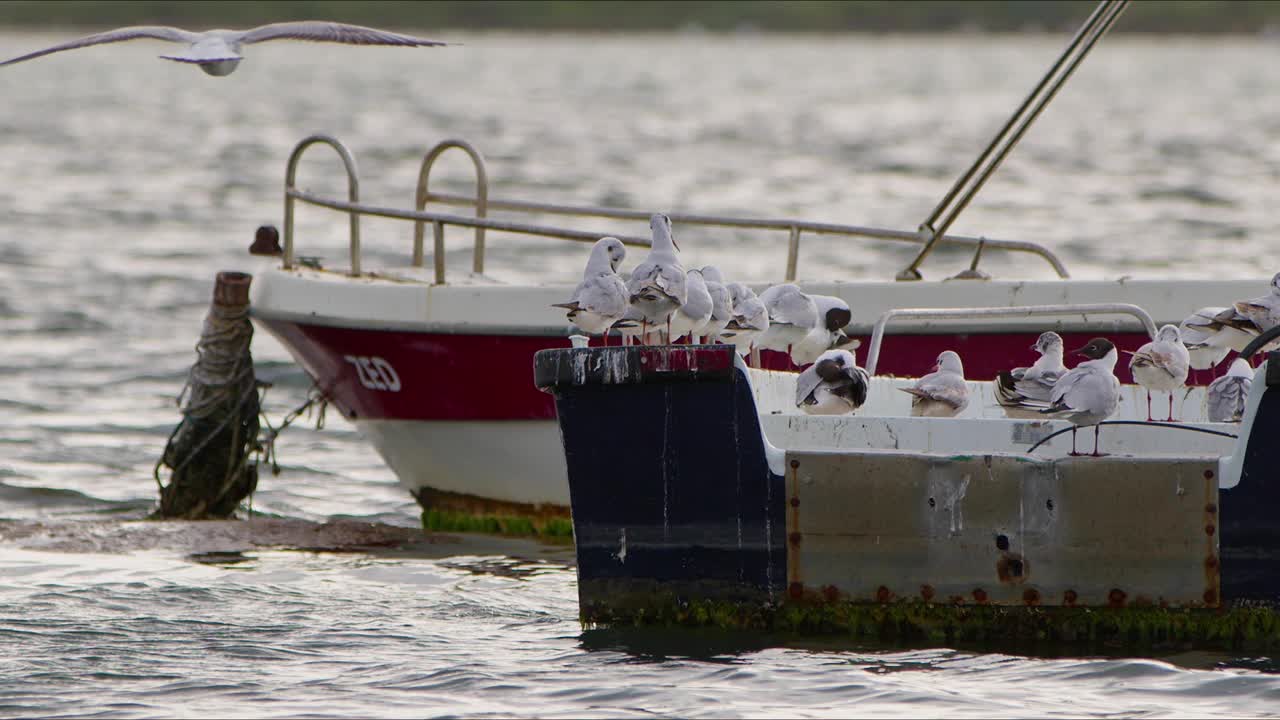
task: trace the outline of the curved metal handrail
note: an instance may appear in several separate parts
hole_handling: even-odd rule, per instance
[[[362,204],[330,199],[305,191],[291,190],[291,196],[306,203],[342,212],[405,220],[426,222],[523,234],[537,235],[593,243],[606,235],[616,237],[627,246],[648,247],[652,244],[649,238],[622,234],[572,230],[558,227],[442,213],[406,210]]]
[[[1043,315],[1127,314],[1137,318],[1152,339],[1156,337],[1156,327],[1150,315],[1137,305],[1125,303],[1102,303],[1098,304],[1072,304],[962,308],[913,308],[888,310],[880,316],[873,328],[865,369],[869,375],[875,375],[885,329],[891,318],[927,319],[962,319],[984,317],[1029,317]]]
[[[284,216],[284,242],[283,269],[293,268],[294,254],[293,232],[294,220],[294,199],[302,194],[295,188],[295,182],[297,166],[304,151],[313,144],[326,144],[333,148],[339,155],[343,162],[348,178],[348,197],[353,206],[359,204],[359,184],[358,173],[354,156],[343,143],[330,135],[319,133],[306,137],[295,146],[288,159],[285,183]],[[350,273],[354,276],[361,275],[359,213],[349,212],[350,232],[349,246],[350,254]]]
[[[1244,349],[1240,351],[1239,356],[1247,361],[1255,354],[1259,352],[1268,344],[1280,336],[1280,326],[1275,326],[1255,337],[1248,343]]]
[[[433,222],[435,282],[445,282],[444,227],[451,224],[474,228],[473,272],[483,273],[486,229],[578,240],[597,240],[601,234],[533,224],[488,221],[488,209],[535,213],[647,221],[651,212],[599,206],[585,206],[493,199],[488,198],[488,172],[482,155],[467,141],[453,138],[440,142],[423,157],[415,199],[416,212],[359,203],[359,179],[353,155],[338,139],[326,134],[313,134],[300,141],[289,157],[285,187],[285,270],[294,267],[293,224],[295,200],[348,213],[350,217],[350,274],[361,275],[360,215],[371,215],[415,221],[413,265],[420,268],[424,263],[423,239],[426,222]],[[691,225],[789,231],[786,281],[796,280],[801,233],[840,235],[921,244],[926,241],[917,233],[862,226],[766,218],[744,218],[686,213],[668,213],[673,221]],[[295,184],[297,166],[305,149],[316,143],[331,145],[342,159],[349,179],[348,202],[345,203],[298,189]],[[451,148],[461,149],[471,157],[476,173],[476,195],[472,197],[429,191],[430,174],[439,155]],[[939,237],[937,242],[972,247],[987,247],[1038,255],[1052,266],[1059,278],[1071,277],[1062,263],[1051,251],[1037,243],[947,235]],[[427,202],[476,207],[475,218],[424,211]],[[627,244],[645,246],[650,243],[647,239],[616,235]]]
[[[687,213],[667,212],[673,223],[735,228],[790,231],[794,237],[791,247],[798,249],[798,237],[801,232],[823,235],[841,235],[910,243],[921,245],[925,242],[918,233],[865,226],[805,221],[782,218],[745,218]],[[487,204],[488,209],[507,211],[647,221],[652,213],[645,211],[605,207],[533,202],[490,198]],[[1034,242],[983,238],[954,235],[946,235],[939,238],[940,243],[976,248],[981,243],[985,243],[985,247],[1034,254],[1048,262],[1060,278],[1070,278],[1069,273],[1059,258],[1047,248]],[[444,193],[429,193],[428,200],[443,204],[461,206],[473,205],[475,201],[471,197]],[[789,259],[787,281],[795,280],[795,264]]]
[[[443,152],[452,148],[463,150],[472,161],[476,176],[476,195],[474,199],[477,218],[487,218],[488,202],[488,183],[487,166],[481,153],[470,143],[464,140],[450,138],[436,144],[424,157],[420,170],[415,196],[415,209],[420,212],[424,210],[428,200],[433,197],[428,188],[430,173],[436,161]],[[483,273],[485,249],[485,225],[476,225],[473,255],[473,273]],[[423,248],[424,222],[419,220],[415,224],[413,266],[422,267],[424,263]],[[436,252],[440,259],[436,259],[438,275],[442,275],[443,242],[442,227],[439,232]]]

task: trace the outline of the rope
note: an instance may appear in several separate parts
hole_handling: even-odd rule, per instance
[[[279,427],[273,427],[264,410],[261,414],[262,423],[266,428],[266,433],[261,433],[256,447],[260,454],[261,462],[270,463],[273,475],[278,476],[281,471],[277,459],[275,444],[280,434],[299,417],[306,413],[310,418],[310,409],[317,405],[316,431],[324,428],[328,397],[317,385],[313,384],[305,401],[299,406],[284,416]],[[271,384],[262,383],[262,400],[265,404],[266,391]]]
[[[1134,425],[1146,427],[1157,427],[1192,431],[1236,439],[1238,435],[1215,430],[1177,423],[1144,421],[1119,420],[1117,421],[1102,421],[1096,425]],[[1054,432],[1041,439],[1030,447],[1027,451],[1028,455],[1053,438],[1080,428],[1076,426],[1072,426]]]
[[[251,498],[257,484],[257,469],[262,462],[269,462],[275,475],[280,473],[275,443],[281,431],[313,407],[319,406],[317,429],[323,428],[326,395],[313,384],[304,403],[286,415],[278,427],[273,427],[263,408],[269,384],[256,381],[250,347],[253,333],[247,306],[225,306],[214,303],[206,316],[199,341],[195,345],[197,356],[176,399],[184,417],[170,434],[164,451],[152,471],[161,495],[161,511],[168,516],[203,517],[207,514],[222,515],[229,511],[228,504]],[[162,465],[172,469],[168,486],[161,479]]]

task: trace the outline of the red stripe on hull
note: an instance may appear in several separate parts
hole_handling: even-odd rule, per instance
[[[535,351],[571,345],[566,337],[507,335],[478,335],[344,328],[259,318],[258,322],[278,338],[349,419],[441,420],[508,420],[555,419],[552,397],[534,388],[532,369]],[[878,373],[914,377],[929,373],[939,352],[953,350],[961,354],[969,380],[987,380],[1016,365],[1030,365],[1038,355],[1031,349],[1036,333],[965,334],[894,335],[885,338]],[[1069,333],[1062,335],[1068,352],[1103,334],[1121,349],[1135,350],[1149,340],[1144,333]],[[785,354],[765,351],[762,360],[767,369],[792,369]],[[1131,382],[1126,354],[1122,355],[1115,372],[1123,383]],[[869,337],[864,337],[858,360],[865,360]],[[1069,367],[1081,358],[1067,357]]]
[[[353,419],[448,420],[502,420],[555,419],[553,398],[533,386],[533,356],[539,349],[570,346],[567,338],[507,335],[472,335],[344,328],[257,318],[290,352],[346,416]]]
[[[1039,356],[1032,348],[1039,333],[1004,333],[988,334],[964,333],[958,334],[888,335],[883,339],[877,371],[877,375],[893,375],[903,377],[919,377],[931,372],[937,357],[942,351],[953,350],[961,356],[967,380],[992,380],[1001,371],[1032,364]],[[1144,333],[1090,333],[1061,333],[1066,351],[1065,364],[1070,368],[1086,358],[1073,355],[1072,351],[1085,345],[1095,337],[1105,337],[1113,342],[1121,353],[1114,373],[1122,383],[1133,383],[1128,367],[1129,357],[1123,350],[1135,351],[1151,339]],[[761,361],[764,368],[779,370],[796,369],[784,352],[763,351]],[[870,336],[850,336],[861,340],[862,344],[856,354],[860,363],[865,362],[870,342]]]

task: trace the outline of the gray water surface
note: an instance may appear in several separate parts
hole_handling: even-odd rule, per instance
[[[311,131],[333,132],[353,149],[360,165],[363,198],[386,205],[408,205],[422,154],[439,139],[464,136],[487,154],[495,196],[915,228],[1061,49],[1061,37],[465,36],[461,47],[416,51],[278,44],[253,47],[235,75],[219,79],[155,58],[164,45],[134,43],[75,51],[0,70],[0,515],[0,714],[8,716],[738,716],[1183,716],[1280,714],[1280,682],[1271,659],[1195,653],[1155,659],[1029,657],[951,649],[907,650],[708,634],[583,632],[577,622],[575,576],[565,549],[467,539],[405,550],[288,551],[258,547],[211,530],[162,530],[138,522],[157,496],[151,470],[178,415],[174,400],[186,376],[216,270],[257,268],[244,251],[257,224],[280,221],[285,157]],[[1263,39],[1107,39],[953,229],[959,233],[1044,242],[1059,253],[1076,277],[1258,277],[1276,271],[1276,194],[1280,172],[1279,45]],[[279,442],[284,474],[264,477],[252,508],[282,522],[356,519],[412,529],[418,508],[353,428],[333,413],[322,431],[301,420]],[[676,228],[685,256],[747,281],[777,279],[783,260],[782,235]],[[489,274],[508,281],[571,282],[585,257],[585,246],[494,234],[490,238]],[[887,278],[910,257],[908,247],[807,236],[801,278]],[[273,418],[300,404],[310,384],[279,345],[259,333],[254,349]],[[345,263],[346,219],[321,209],[299,210],[299,252]],[[411,229],[393,221],[367,220],[366,266],[408,261]],[[337,160],[319,147],[302,164],[302,186],[345,195]],[[1043,263],[989,252],[983,264],[1000,277],[1049,277]],[[17,55],[65,36],[0,33],[0,56]],[[440,188],[469,192],[468,168],[460,157],[442,160]],[[969,261],[965,254],[943,253],[924,266],[927,277],[950,275]],[[467,235],[450,231],[450,272],[462,272],[470,260]],[[645,224],[587,220],[575,228],[640,234]]]

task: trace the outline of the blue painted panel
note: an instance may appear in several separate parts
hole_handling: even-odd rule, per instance
[[[1270,353],[1266,378],[1267,386],[1249,434],[1240,482],[1236,487],[1220,491],[1220,530],[1221,584],[1224,601],[1231,603],[1236,601],[1280,605],[1280,353]]]
[[[783,480],[769,471],[758,417],[748,383],[739,370],[709,374],[628,376],[625,384],[604,384],[603,378],[557,383],[549,372],[540,375],[554,394],[566,452],[577,549],[580,599],[585,614],[599,601],[624,602],[627,593],[649,594],[655,591],[737,600],[779,598],[786,582]],[[548,369],[556,364],[552,358],[538,359]]]

